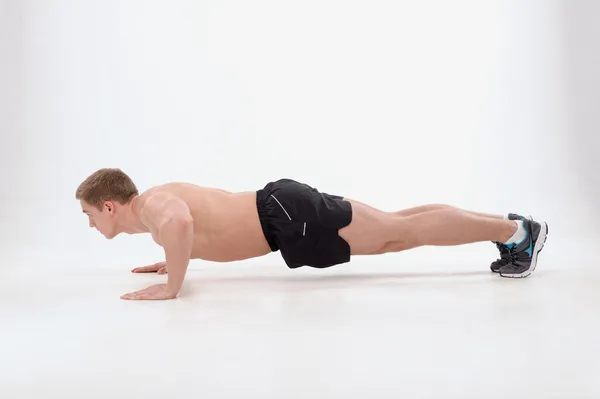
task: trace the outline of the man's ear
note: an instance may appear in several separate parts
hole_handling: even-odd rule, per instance
[[[115,208],[113,202],[111,201],[105,201],[104,204],[104,209],[108,211],[108,213],[110,213],[114,212]]]

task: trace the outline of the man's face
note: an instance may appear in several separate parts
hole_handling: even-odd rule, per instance
[[[116,220],[114,212],[115,208],[111,201],[105,201],[101,210],[97,209],[96,207],[86,203],[86,202],[82,200],[80,201],[83,213],[87,215],[89,219],[89,226],[96,229],[108,239],[114,238],[118,233]]]

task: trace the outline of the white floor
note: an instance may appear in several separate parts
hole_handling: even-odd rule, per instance
[[[48,267],[43,271],[14,270],[0,280],[0,397],[10,399],[50,397],[71,398],[274,398],[584,398],[600,398],[600,272],[593,262],[577,265],[554,260],[543,252],[537,272],[528,279],[507,280],[489,272],[487,259],[475,254],[473,258],[406,263],[408,258],[360,258],[351,264],[323,271],[308,269],[292,271],[276,261],[220,265],[203,264],[191,266],[185,291],[178,300],[155,302],[121,301],[119,295],[164,280],[165,276],[129,274],[128,270]]]

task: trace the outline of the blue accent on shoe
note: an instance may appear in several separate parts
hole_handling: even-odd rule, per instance
[[[529,237],[529,245],[527,249],[524,251],[531,257],[532,257],[533,247],[533,241],[530,233],[529,235],[528,233]]]

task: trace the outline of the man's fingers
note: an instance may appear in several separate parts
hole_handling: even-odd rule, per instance
[[[154,265],[148,265],[150,266],[145,266],[139,267],[132,269],[132,272],[135,273],[144,273],[155,272],[157,271],[157,267]]]
[[[140,294],[133,293],[129,293],[131,294],[126,294],[122,296],[121,295],[121,299],[128,300],[145,300],[158,299],[154,297],[154,295],[146,293],[138,293]]]
[[[145,294],[141,292],[133,292],[131,293],[126,294],[122,296],[121,295],[121,299],[135,300],[140,299],[144,299],[144,296]]]
[[[141,290],[134,291],[126,294],[122,296],[125,299],[132,299],[137,297],[141,294],[143,294],[146,289],[139,289]]]
[[[148,300],[167,299],[167,297],[165,289],[166,285],[162,284],[163,285],[156,285],[143,289],[128,293],[121,296],[121,299],[132,300]]]

